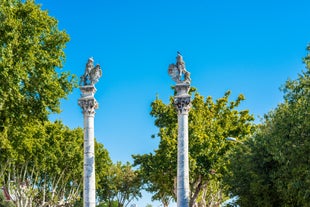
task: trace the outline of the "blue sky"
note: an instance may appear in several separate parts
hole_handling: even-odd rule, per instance
[[[49,14],[59,20],[59,28],[65,30],[72,37],[66,48],[66,60],[63,70],[70,71],[78,76],[82,76],[88,57],[94,57],[95,64],[100,63],[104,75],[96,85],[97,90],[96,98],[100,105],[95,117],[95,136],[108,150],[113,161],[132,162],[131,155],[151,152],[157,148],[158,139],[150,139],[151,135],[158,133],[149,114],[151,103],[157,95],[166,102],[173,93],[170,87],[174,84],[167,73],[168,64],[175,62],[176,51],[182,52],[186,64],[187,70],[191,72],[192,84],[203,96],[222,97],[226,90],[232,90],[232,99],[242,93],[247,98],[240,108],[249,109],[259,123],[259,117],[276,107],[282,100],[282,94],[279,89],[289,77],[293,79],[305,68],[301,60],[307,53],[305,49],[310,41],[310,1],[306,0],[291,1],[287,0],[233,0],[212,1],[208,0],[159,0],[155,1],[141,0],[99,0],[89,1],[37,0]],[[83,116],[77,103],[80,93],[77,88],[66,100],[62,101],[62,113],[52,117],[59,119],[72,128],[83,127]]]

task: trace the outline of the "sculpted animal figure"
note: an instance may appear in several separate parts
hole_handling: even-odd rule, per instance
[[[99,79],[102,75],[102,71],[99,64],[97,64],[94,68],[94,62],[93,58],[89,58],[87,63],[86,64],[85,70],[84,74],[80,77],[80,85],[93,85],[98,82]]]
[[[102,75],[102,71],[99,64],[97,64],[90,72],[90,80],[91,84],[93,84],[97,83],[99,79]]]
[[[191,83],[190,74],[186,69],[185,67],[185,63],[181,54],[178,51],[176,59],[176,64],[170,64],[168,68],[168,73],[171,77],[176,83],[185,83],[189,84]]]

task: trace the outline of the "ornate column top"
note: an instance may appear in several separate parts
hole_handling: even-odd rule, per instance
[[[94,84],[98,82],[99,79],[102,75],[102,71],[100,67],[101,66],[97,64],[94,68],[94,62],[93,58],[89,58],[87,64],[86,62],[86,66],[84,74],[81,76],[80,81],[81,98],[78,100],[78,104],[82,109],[84,114],[89,116],[95,114],[95,109],[99,108],[98,107],[98,104],[95,98],[94,99],[94,95],[96,91]]]
[[[175,96],[174,101],[174,105],[176,108],[178,112],[178,114],[188,114],[190,110],[191,106],[191,98],[188,94],[188,96]]]
[[[98,104],[95,98],[89,99],[91,98],[80,98],[78,101],[79,106],[82,108],[84,114],[88,115],[89,116],[94,115],[95,113],[95,109],[99,108],[98,107]]]
[[[170,64],[168,68],[168,73],[174,81],[178,84],[183,83],[190,84],[191,82],[190,73],[186,70],[185,63],[181,54],[179,53],[181,52],[177,52],[176,63],[174,64]]]
[[[93,85],[99,81],[99,79],[102,75],[102,71],[100,66],[98,63],[95,67],[94,64],[94,60],[91,56],[91,58],[89,58],[87,63],[86,64],[85,70],[84,74],[80,77],[80,86]]]
[[[190,85],[186,83],[182,83],[180,84],[176,84],[175,87],[176,94],[174,97],[174,104],[179,114],[188,114],[189,111],[191,107],[191,97],[188,93],[190,88]]]
[[[185,63],[182,56],[179,52],[177,52],[176,63],[177,64],[170,64],[168,69],[168,73],[176,83],[175,88],[176,94],[174,98],[174,104],[178,112],[178,114],[188,114],[189,111],[191,106],[191,97],[188,93],[190,89],[190,82],[191,84],[190,73],[186,70],[185,65]]]

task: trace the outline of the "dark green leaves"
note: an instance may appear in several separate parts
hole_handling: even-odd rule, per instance
[[[310,194],[309,188],[310,184],[310,104],[310,82],[309,55],[304,59],[307,69],[301,73],[296,80],[288,80],[283,88],[284,96],[284,103],[279,104],[277,108],[266,115],[264,121],[260,126],[258,132],[241,148],[232,156],[230,168],[232,173],[228,176],[226,181],[231,185],[230,192],[240,198],[237,202],[240,206],[309,206]]]

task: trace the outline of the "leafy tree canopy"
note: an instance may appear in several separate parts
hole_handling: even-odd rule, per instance
[[[60,72],[59,70],[63,65],[65,57],[64,51],[65,45],[69,40],[68,36],[64,31],[60,31],[57,26],[57,20],[49,16],[47,11],[42,11],[40,6],[36,5],[33,0],[1,0],[0,9],[0,95],[0,160],[4,161],[13,156],[14,152],[13,147],[20,147],[15,143],[27,144],[19,132],[19,128],[25,127],[30,129],[30,126],[38,124],[37,121],[43,122],[47,120],[49,113],[60,112],[60,99],[66,97],[73,89],[77,85],[75,78],[67,72]]]
[[[68,72],[58,72],[58,69],[62,67],[65,59],[64,48],[70,37],[64,31],[60,31],[57,26],[57,20],[49,16],[47,11],[42,11],[40,6],[36,5],[33,0],[1,0],[0,9],[0,94],[0,126],[2,129],[7,126],[32,121],[33,119],[46,120],[49,113],[54,112],[60,112],[59,104],[61,98],[65,98],[69,92],[71,92],[76,82]]]
[[[217,196],[223,187],[221,181],[222,175],[226,170],[226,158],[227,154],[235,145],[226,141],[226,137],[237,137],[241,140],[245,139],[254,131],[253,116],[249,114],[248,110],[236,110],[244,98],[242,94],[234,101],[229,101],[230,92],[228,90],[223,97],[215,101],[210,97],[205,99],[196,91],[192,103],[192,107],[189,114],[189,149],[190,171],[191,205],[198,204],[204,206],[221,201],[222,196]],[[173,105],[173,98],[171,98],[169,104],[164,104],[158,97],[152,104],[152,109],[151,114],[155,119],[155,124],[159,129],[160,143],[158,149],[154,153],[141,155],[134,155],[135,165],[140,166],[144,181],[147,185],[147,190],[154,193],[153,199],[160,200],[166,207],[170,200],[175,197],[175,187],[177,163],[177,113]]]
[[[0,169],[0,186],[4,186],[9,189],[13,197],[20,198],[14,202],[19,204],[19,206],[26,202],[31,203],[35,206],[46,205],[59,205],[63,204],[70,205],[81,199],[83,176],[83,130],[79,128],[73,130],[63,125],[60,121],[52,122],[47,121],[42,124],[39,122],[34,125],[30,124],[23,127],[18,127],[13,135],[16,138],[12,144],[14,150],[12,158],[2,162]],[[96,178],[99,183],[111,165],[111,161],[107,150],[99,143],[95,142],[96,172],[97,170]],[[14,196],[17,192],[24,196]],[[98,188],[102,187],[98,184]]]
[[[309,206],[310,194],[310,161],[309,157],[310,151],[310,66],[310,59],[309,55],[304,60],[306,66],[306,70],[302,72],[296,80],[288,80],[283,88],[284,94],[284,102],[278,105],[276,109],[268,113],[255,136],[241,147],[232,157],[232,161],[230,167],[232,172],[226,180],[230,185],[230,193],[239,197],[237,203],[243,206]]]
[[[104,205],[111,207],[115,206],[116,202],[118,207],[125,207],[133,200],[141,197],[141,186],[142,188],[141,178],[139,172],[133,169],[131,164],[127,162],[126,164],[122,164],[120,161],[115,164],[111,165],[109,169],[107,169],[107,173],[105,177],[99,182],[100,188],[98,191],[99,199],[102,203]]]

